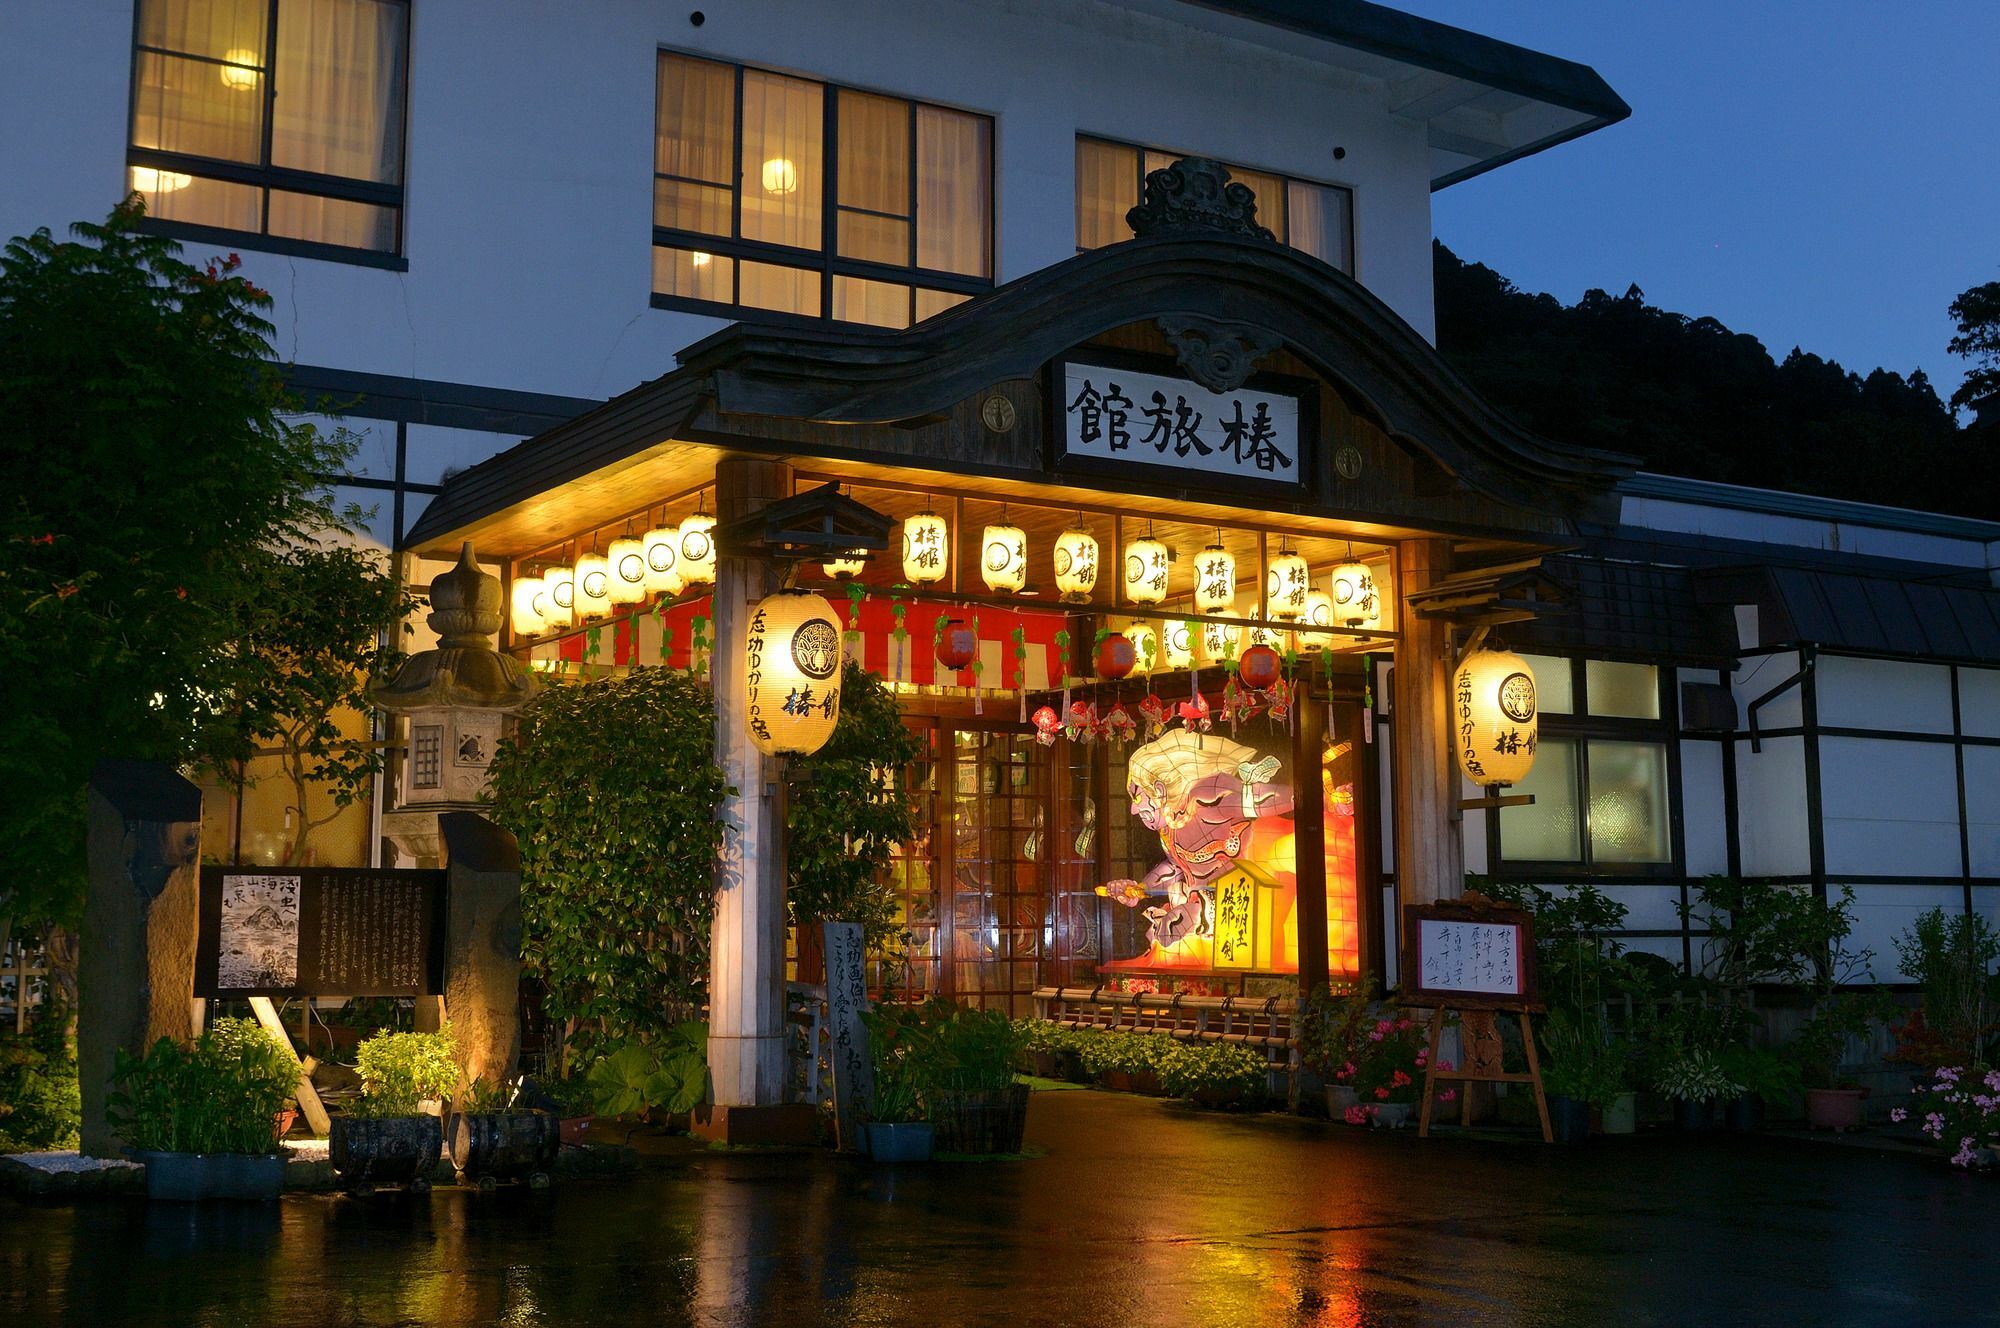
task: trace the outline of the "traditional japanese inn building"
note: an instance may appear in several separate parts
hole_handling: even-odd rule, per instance
[[[46,131],[8,140],[4,233],[102,215],[128,187],[192,251],[235,251],[277,301],[278,348],[300,393],[363,437],[345,492],[374,506],[373,534],[423,587],[470,542],[513,608],[501,645],[555,686],[638,666],[697,668],[713,681],[732,850],[718,867],[712,1065],[720,1104],[776,1102],[785,936],[781,837],[753,670],[756,606],[784,583],[825,596],[844,652],[894,683],[924,752],[913,780],[924,830],[895,867],[916,986],[1022,1013],[1045,985],[1154,984],[1167,990],[1268,992],[1371,971],[1394,983],[1398,905],[1460,894],[1468,874],[1602,887],[1630,909],[1627,944],[1684,965],[1701,957],[1679,908],[1707,872],[1856,892],[1860,938],[1878,951],[1923,908],[2000,908],[2000,525],[1641,474],[1632,460],[1530,435],[1485,404],[1432,347],[1430,193],[1624,119],[1627,106],[1590,68],[1366,3],[942,0],[929,6],[753,0],[705,11],[617,0],[550,6],[457,0],[27,0],[0,22],[0,110]],[[324,862],[388,861],[383,819],[410,791],[386,788],[319,843]],[[1453,675],[1475,652],[1517,655],[1489,731]],[[226,814],[245,861],[283,841],[252,794]],[[839,657],[815,647],[781,711],[810,709]],[[1464,771],[1533,759],[1525,775],[1483,790]]]

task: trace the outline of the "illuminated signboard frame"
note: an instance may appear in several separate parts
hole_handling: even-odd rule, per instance
[[[1424,905],[1408,905],[1403,908],[1400,995],[1407,1004],[1443,1008],[1488,1008],[1531,1012],[1541,1010],[1531,914],[1514,908],[1447,902]],[[1432,988],[1423,983],[1425,922],[1460,926],[1505,927],[1513,930],[1518,979],[1513,990],[1502,991],[1453,986]]]

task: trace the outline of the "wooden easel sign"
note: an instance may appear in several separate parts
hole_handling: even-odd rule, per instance
[[[1532,1086],[1545,1142],[1553,1142],[1532,1027],[1532,1016],[1543,1009],[1537,989],[1532,919],[1526,911],[1493,904],[1474,895],[1463,900],[1404,907],[1400,995],[1406,1004],[1432,1008],[1425,1082],[1420,1111],[1420,1137],[1428,1137],[1436,1083],[1475,1082],[1526,1083]],[[1498,1013],[1514,1013],[1520,1018],[1527,1073],[1506,1073],[1500,1065],[1493,1020]],[[1467,1048],[1465,1063],[1443,1073],[1438,1070],[1439,1045],[1446,1013],[1460,1010]],[[1470,1124],[1470,1101],[1461,1098],[1461,1124]]]

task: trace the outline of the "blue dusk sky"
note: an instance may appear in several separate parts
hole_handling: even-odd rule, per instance
[[[1617,294],[1636,282],[1652,304],[1751,333],[1779,360],[1796,345],[1859,371],[1924,369],[1943,398],[1963,380],[1962,362],[1944,350],[1953,328],[1946,307],[1965,288],[2000,278],[2000,0],[1392,0],[1401,9],[1593,66],[1634,110],[1629,120],[1434,194],[1434,233],[1461,257],[1486,263],[1525,289],[1572,302],[1592,286]]]

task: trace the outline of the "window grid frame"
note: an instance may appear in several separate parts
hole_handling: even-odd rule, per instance
[[[729,237],[653,224],[651,249],[689,250],[732,261],[730,302],[650,291],[652,307],[751,321],[823,326],[830,323],[872,328],[885,325],[835,317],[834,291],[839,276],[904,286],[909,328],[917,325],[917,295],[921,289],[973,298],[997,288],[996,117],[986,113],[661,45],[657,49],[655,70],[669,56],[729,68],[732,79],[732,181],[725,184],[653,170],[651,178],[731,191]],[[822,150],[825,160],[821,190],[820,247],[816,252],[742,237],[744,73],[755,72],[818,85],[822,98]],[[985,249],[986,278],[919,267],[918,111],[922,107],[983,120],[987,126]],[[840,95],[843,91],[901,103],[906,113],[910,212],[906,217],[840,204]],[[818,278],[820,314],[801,314],[742,303],[742,262],[769,264],[810,273]],[[909,267],[842,257],[838,245],[839,217],[844,212],[908,222]],[[661,109],[656,91],[654,143],[659,141]]]

